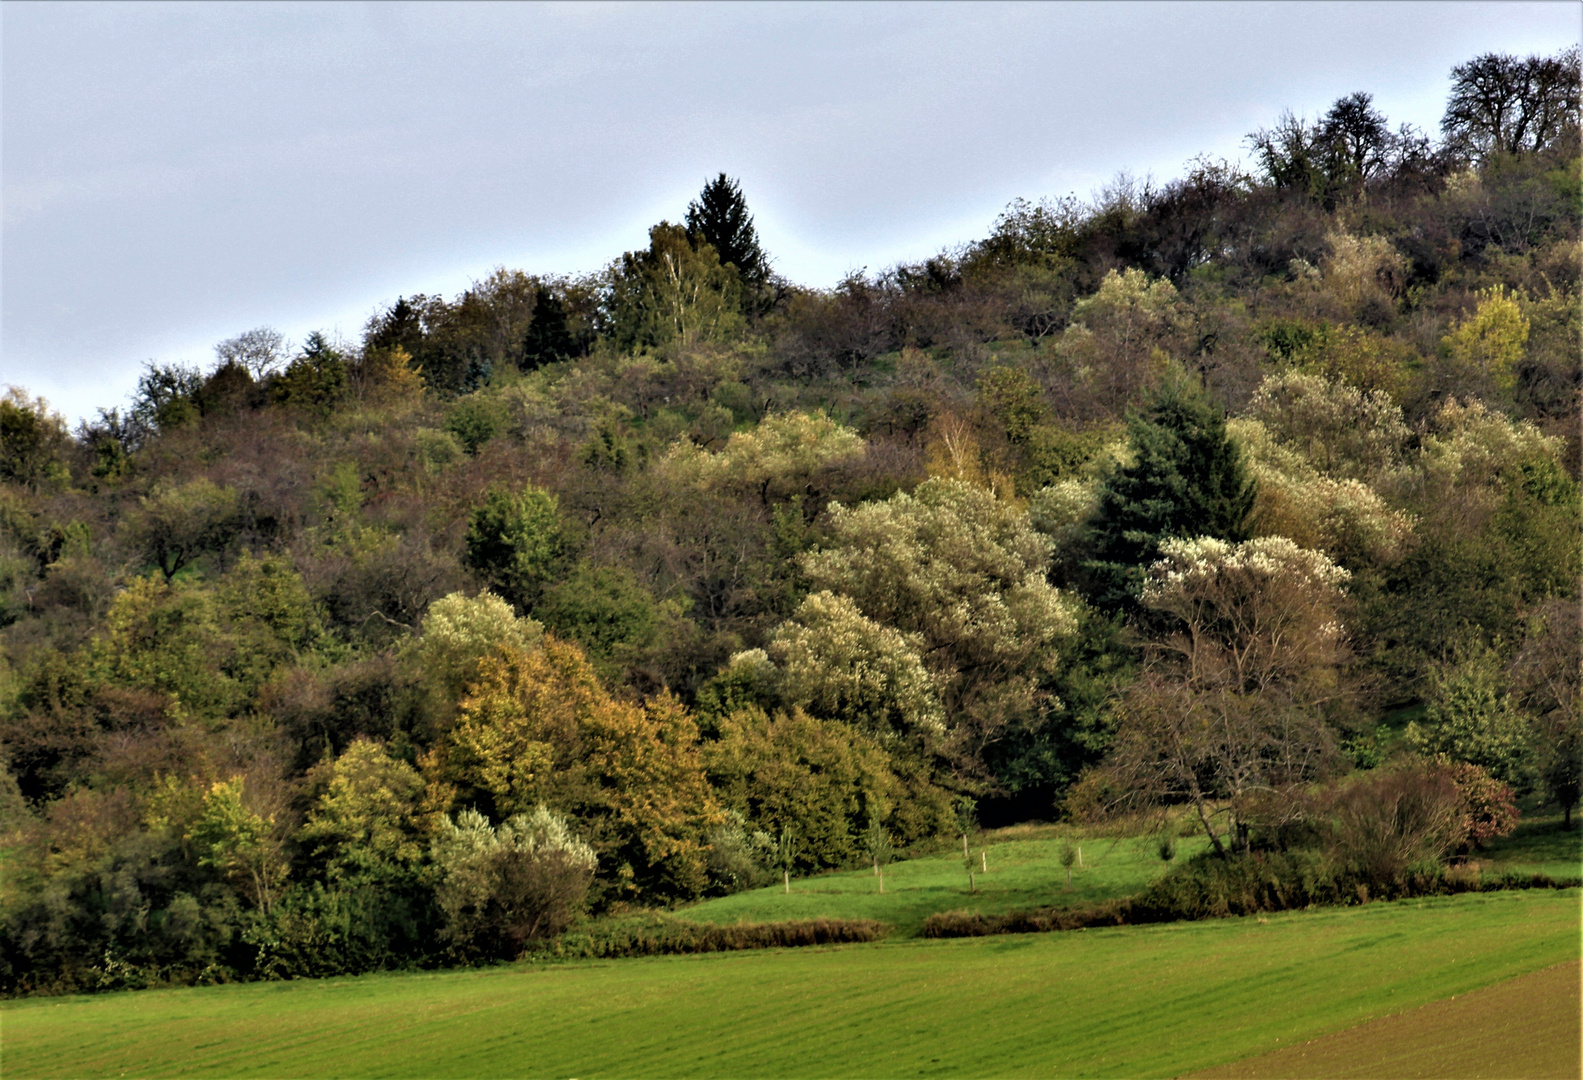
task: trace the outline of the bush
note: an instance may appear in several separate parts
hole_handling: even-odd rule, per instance
[[[691,923],[665,916],[656,915],[615,921],[585,931],[566,934],[539,947],[532,955],[560,958],[605,958],[685,954],[877,941],[885,935],[886,925],[872,920],[821,919],[754,924],[715,925]]]
[[[1465,836],[1463,798],[1449,770],[1440,764],[1416,762],[1372,772],[1338,790],[1332,809],[1332,850],[1339,861],[1371,887],[1378,888],[1402,879],[1409,870],[1436,866]]]
[[[475,810],[465,810],[443,824],[433,846],[433,859],[444,875],[435,896],[447,919],[446,936],[463,956],[515,957],[528,941],[558,935],[582,911],[597,860],[591,847],[572,836],[565,820],[541,806],[529,815],[516,815],[495,829]]]

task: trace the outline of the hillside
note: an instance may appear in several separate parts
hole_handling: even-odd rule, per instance
[[[1522,83],[1555,122],[1509,132],[1462,93],[1490,63],[1575,73],[1576,51],[1551,58],[1480,57],[1456,69],[1442,139],[1391,126],[1362,93],[1310,123],[1285,116],[1250,137],[1256,171],[1202,159],[1161,187],[1120,180],[1090,201],[1016,201],[981,236],[934,258],[814,291],[778,278],[738,185],[723,174],[600,274],[576,279],[501,268],[459,296],[398,296],[351,342],[316,334],[297,348],[264,326],[219,343],[211,369],[150,362],[133,401],[74,431],[20,387],[0,407],[0,991],[57,993],[468,964],[510,957],[586,918],[689,904],[699,919],[760,918],[786,875],[857,893],[863,868],[896,852],[894,923],[909,932],[941,903],[955,836],[1025,822],[1130,822],[1106,896],[1147,885],[1168,820],[1186,857],[1315,859],[1346,896],[1411,896],[1464,860],[1490,859],[1538,811],[1564,868],[1579,789],[1580,186],[1576,80]],[[1024,874],[1009,862],[984,876],[1008,908],[1048,902],[1062,843],[1052,838]]]

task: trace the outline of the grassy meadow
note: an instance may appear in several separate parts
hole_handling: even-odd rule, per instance
[[[1238,919],[1052,934],[581,963],[202,988],[7,1002],[1,1010],[5,1077],[190,1076],[866,1076],[957,1075],[1168,1076],[1224,1064],[1577,958],[1579,890],[1480,894]]]
[[[1484,850],[1474,856],[1488,872],[1497,873],[1512,871],[1523,873],[1542,873],[1558,878],[1583,874],[1583,828],[1574,827],[1570,832],[1559,829],[1563,816],[1554,812],[1523,817],[1512,835],[1491,841]]]
[[[893,938],[915,937],[928,914],[964,908],[990,914],[1053,904],[1092,902],[1136,893],[1169,867],[1159,858],[1155,838],[1121,838],[1079,834],[1049,826],[1019,826],[979,835],[970,845],[975,868],[974,892],[969,893],[969,880],[959,848],[890,864],[884,871],[884,894],[871,868],[829,873],[791,881],[789,895],[780,883],[682,908],[677,914],[689,920],[712,923],[761,922],[825,917],[875,919],[891,925]],[[1068,838],[1081,849],[1082,865],[1072,867],[1071,888],[1059,856]],[[1203,838],[1191,837],[1177,841],[1177,859],[1187,858],[1207,845]]]

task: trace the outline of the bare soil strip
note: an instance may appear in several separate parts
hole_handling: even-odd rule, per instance
[[[1568,962],[1463,995],[1435,1002],[1303,1043],[1192,1075],[1209,1080],[1341,1080],[1354,1077],[1376,1080],[1471,1080],[1543,1080],[1580,1077],[1583,1072],[1583,1001],[1579,1001],[1583,965]]]

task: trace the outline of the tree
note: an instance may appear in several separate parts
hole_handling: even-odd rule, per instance
[[[769,262],[760,246],[756,230],[738,181],[722,173],[704,186],[698,198],[688,205],[684,225],[690,235],[699,236],[718,253],[721,263],[734,267],[751,292],[760,289],[769,279]]]
[[[445,812],[472,804],[497,820],[529,811],[540,803],[558,807],[579,823],[607,870],[605,900],[695,897],[707,887],[704,847],[710,829],[721,819],[705,776],[696,724],[673,698],[663,694],[643,703],[614,699],[600,684],[592,666],[576,646],[547,637],[535,650],[502,650],[484,659],[454,722],[419,762],[430,783],[429,804]]]
[[[344,394],[348,385],[349,368],[344,354],[321,331],[314,331],[308,337],[300,354],[281,372],[270,381],[270,393],[277,403],[326,413]]]
[[[735,271],[722,264],[718,252],[705,241],[693,242],[686,229],[663,221],[650,229],[648,249],[627,253],[608,271],[605,308],[612,337],[623,347],[685,348],[726,338],[741,328],[741,282]]]
[[[1519,365],[1525,357],[1531,325],[1515,298],[1500,285],[1479,291],[1476,309],[1459,323],[1441,342],[1455,368],[1480,378],[1508,393],[1515,387]]]
[[[157,364],[150,361],[139,378],[130,411],[132,419],[142,430],[164,432],[177,429],[196,420],[200,414],[198,403],[204,380],[199,369],[178,364]]]
[[[1531,722],[1508,693],[1498,654],[1481,640],[1469,640],[1459,644],[1452,663],[1439,665],[1431,678],[1431,686],[1423,721],[1408,724],[1407,741],[1413,748],[1427,755],[1444,755],[1451,760],[1481,766],[1496,780],[1523,789],[1531,784]]]
[[[509,604],[496,595],[486,592],[470,598],[458,592],[449,594],[430,605],[422,621],[416,652],[424,677],[433,691],[441,696],[447,709],[459,700],[465,688],[477,678],[484,660],[499,653],[527,650],[537,646],[543,628],[531,619],[517,617]]]
[[[884,894],[884,883],[883,868],[891,859],[894,849],[890,836],[877,812],[870,810],[867,823],[862,837],[864,854],[868,857],[873,868],[874,876],[878,879],[879,893]]]
[[[573,835],[568,821],[541,805],[530,813],[515,815],[494,828],[478,811],[466,810],[443,820],[432,845],[432,859],[442,874],[435,896],[447,919],[446,935],[461,952],[515,958],[529,941],[554,936],[569,926],[583,908],[597,862],[593,848]]]
[[[1207,396],[1178,377],[1167,381],[1144,409],[1129,418],[1129,443],[1134,462],[1115,469],[1102,486],[1093,533],[1093,557],[1087,562],[1094,602],[1104,610],[1136,610],[1147,567],[1158,557],[1163,542],[1174,537],[1207,537],[1234,542],[1246,539],[1248,519],[1256,497],[1256,487],[1248,475],[1239,447],[1229,438],[1223,413]]]
[[[880,739],[931,742],[943,732],[944,721],[933,679],[918,655],[922,642],[865,617],[851,599],[825,590],[807,596],[791,619],[772,632],[768,652],[777,661],[780,692],[787,703],[825,717],[841,720]]]
[[[423,779],[408,763],[391,757],[377,742],[359,737],[333,762],[324,762],[308,774],[309,786],[319,791],[297,836],[330,880],[354,885],[368,883],[383,884],[410,874],[424,853],[420,814]]]
[[[123,536],[160,569],[167,582],[192,561],[205,553],[225,550],[238,535],[242,526],[238,496],[234,490],[201,478],[181,485],[167,479],[157,480],[149,494],[139,500],[137,508],[127,515],[122,526]]]
[[[1325,711],[1345,699],[1341,666],[1347,655],[1338,610],[1348,573],[1317,552],[1305,550],[1278,536],[1233,544],[1207,537],[1166,541],[1141,590],[1143,604],[1163,617],[1164,631],[1148,644],[1144,674],[1124,697],[1110,758],[1088,781],[1090,788],[1109,788],[1114,805],[1137,807],[1179,801],[1190,802],[1216,852],[1227,853],[1213,818],[1226,814],[1235,843],[1246,849],[1253,823],[1280,824],[1296,805],[1290,796],[1302,785],[1323,777],[1336,764],[1335,737]]]
[[[218,343],[215,350],[218,366],[234,365],[244,370],[256,381],[261,381],[273,373],[285,359],[288,352],[288,345],[281,333],[264,325]]]
[[[545,365],[569,360],[580,353],[579,343],[572,333],[564,304],[557,294],[541,284],[535,291],[533,313],[521,346],[521,368],[526,371],[535,370]]]
[[[677,441],[661,460],[658,470],[674,483],[753,493],[765,508],[798,495],[810,500],[819,496],[821,485],[820,473],[859,461],[868,449],[863,438],[852,429],[820,413],[788,412],[766,416],[752,431],[733,432],[719,452],[711,452],[688,440]]]
[[[1583,663],[1577,653],[1580,636],[1580,611],[1575,599],[1557,598],[1542,604],[1529,618],[1525,639],[1511,666],[1511,681],[1526,710],[1533,716],[1540,776],[1550,797],[1563,809],[1564,828],[1571,829],[1573,810],[1583,792]]]
[[[740,814],[751,827],[772,835],[789,826],[798,836],[797,865],[808,871],[846,866],[862,854],[865,824],[876,815],[885,827],[908,844],[943,833],[948,815],[943,792],[916,773],[898,773],[905,766],[887,754],[879,742],[839,721],[820,719],[797,710],[772,714],[752,706],[739,708],[719,721],[718,738],[702,747],[709,780],[724,806]]]
[[[68,436],[64,419],[57,413],[52,413],[43,398],[30,399],[20,388],[11,386],[0,400],[0,481],[10,481],[34,490],[47,480],[69,475],[60,459],[68,443]]]
[[[1337,100],[1319,123],[1317,135],[1325,150],[1327,171],[1333,183],[1343,183],[1355,188],[1361,186],[1385,168],[1388,163],[1392,140],[1385,116],[1372,107],[1372,94],[1357,92]]]
[[[491,487],[482,506],[473,511],[465,538],[464,563],[481,576],[496,592],[524,611],[529,610],[564,561],[569,546],[559,519],[559,503],[555,495],[530,483],[515,492],[500,486]]]
[[[260,910],[268,913],[289,870],[277,824],[273,816],[264,816],[249,808],[244,800],[244,778],[237,776],[229,780],[214,782],[203,795],[201,812],[185,838],[196,850],[198,865],[217,870],[224,876],[243,887]]]
[[[1051,543],[1033,529],[1026,511],[962,480],[930,479],[913,491],[849,509],[833,502],[828,509],[829,541],[824,548],[801,555],[799,562],[815,588],[849,598],[863,618],[919,642],[914,647],[930,673],[944,709],[946,726],[944,750],[962,767],[978,770],[981,748],[1016,715],[1034,707],[1037,678],[1055,664],[1055,646],[1076,628],[1068,600],[1046,580]]]
[[[1488,53],[1452,68],[1452,87],[1440,128],[1448,142],[1477,160],[1496,154],[1516,154],[1544,149],[1578,127],[1580,92],[1580,53],[1576,46],[1550,57],[1532,55],[1523,60],[1508,54]]]

